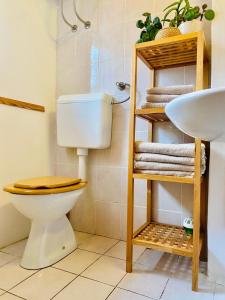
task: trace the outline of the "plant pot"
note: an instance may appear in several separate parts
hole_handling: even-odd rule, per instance
[[[179,27],[180,31],[182,34],[186,34],[194,32],[202,31],[203,29],[203,22],[199,20],[191,20],[193,21],[189,21],[182,23]]]
[[[167,27],[169,28],[165,28],[160,30],[159,31],[156,36],[155,39],[156,40],[165,38],[175,36],[182,34],[181,33],[179,29],[175,27]]]

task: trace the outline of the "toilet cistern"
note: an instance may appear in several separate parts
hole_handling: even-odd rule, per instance
[[[195,138],[199,138],[206,141],[211,141],[216,139],[220,137],[225,134],[225,88],[214,88],[199,91],[183,95],[178,97],[166,106],[165,111],[170,120],[174,123],[175,126],[185,133]]]
[[[112,113],[112,97],[103,93],[89,93],[91,94],[68,95],[60,96],[57,102],[57,141],[59,146],[77,148],[77,154],[79,158],[79,178],[86,180],[87,178],[87,161],[88,149],[104,149],[109,147],[111,143]]]

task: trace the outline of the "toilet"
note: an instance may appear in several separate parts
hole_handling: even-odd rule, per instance
[[[11,194],[11,202],[17,210],[32,221],[30,233],[21,262],[22,267],[28,269],[38,269],[50,266],[75,250],[77,246],[76,238],[72,227],[66,215],[73,207],[87,185],[87,163],[88,149],[104,149],[109,147],[111,142],[112,114],[112,97],[102,93],[97,93],[93,94],[69,95],[59,97],[57,104],[57,143],[61,146],[66,147],[77,148],[77,153],[79,160],[79,167],[78,178],[73,178],[61,176],[50,176],[19,180],[14,183],[4,187],[4,191]]]

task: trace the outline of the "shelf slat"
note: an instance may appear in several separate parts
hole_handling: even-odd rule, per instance
[[[133,176],[134,179],[143,179],[155,181],[172,182],[183,183],[190,184],[194,184],[194,178],[192,177],[182,177],[172,176],[156,175],[148,174],[138,173],[134,173]]]
[[[193,235],[187,234],[183,228],[178,226],[163,224],[152,222],[146,226],[141,230],[137,230],[137,234],[133,237],[133,244],[142,245],[153,249],[175,254],[189,257],[193,257]],[[200,239],[200,248],[202,243]]]
[[[169,120],[165,113],[165,108],[146,108],[142,109],[136,109],[135,111],[135,115],[140,118],[145,119],[152,122],[160,122],[169,121]]]
[[[136,47],[138,57],[151,69],[157,70],[162,69],[189,65],[196,64],[197,60],[197,48],[198,38],[204,34],[201,32],[195,32],[195,33],[180,35],[163,39],[137,44]]]

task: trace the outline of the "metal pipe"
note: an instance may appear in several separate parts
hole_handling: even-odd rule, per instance
[[[76,32],[78,28],[79,27],[75,24],[71,24],[66,18],[64,14],[64,9],[63,0],[61,0],[61,14],[64,21],[71,29],[73,32]]]
[[[76,4],[75,0],[73,0],[73,6],[74,12],[77,17],[79,21],[83,23],[86,29],[89,29],[91,27],[91,23],[90,21],[86,21],[81,18],[77,11]]]

